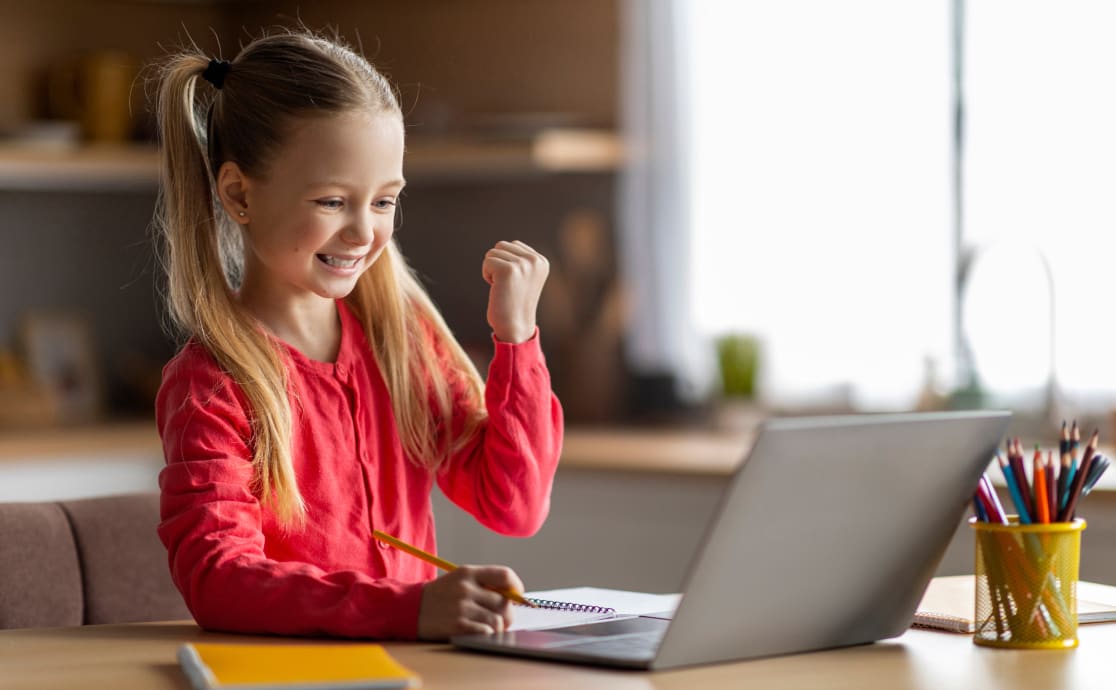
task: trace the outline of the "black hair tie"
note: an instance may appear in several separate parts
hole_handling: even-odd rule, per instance
[[[207,67],[202,74],[202,78],[211,83],[216,88],[221,90],[226,76],[231,70],[231,63],[224,60],[211,59]]]

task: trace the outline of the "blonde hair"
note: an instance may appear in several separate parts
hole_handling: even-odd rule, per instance
[[[306,509],[295,478],[291,454],[292,415],[285,358],[260,323],[240,306],[236,297],[244,257],[240,231],[219,206],[214,181],[222,163],[234,160],[247,175],[264,177],[292,119],[356,111],[402,115],[392,86],[368,61],[336,39],[329,39],[304,31],[287,31],[254,40],[231,62],[220,89],[197,83],[211,60],[196,49],[170,56],[161,66],[156,110],[161,141],[161,184],[154,223],[161,242],[169,314],[176,327],[205,347],[240,387],[250,407],[255,493],[287,525],[304,523]],[[467,443],[485,417],[483,382],[392,240],[377,261],[363,274],[346,301],[360,321],[387,385],[403,447],[412,460],[432,470]],[[460,428],[452,428],[454,393],[449,376],[463,381],[470,414]]]

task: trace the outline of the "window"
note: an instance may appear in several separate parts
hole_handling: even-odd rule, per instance
[[[623,195],[622,242],[636,307],[629,355],[637,370],[672,369],[688,384],[712,381],[712,337],[730,331],[754,333],[764,343],[760,385],[766,402],[788,406],[834,396],[862,408],[906,408],[914,402],[934,361],[940,388],[964,387],[973,371],[990,404],[1035,410],[1057,383],[1065,406],[1054,413],[1102,412],[1116,406],[1116,359],[1107,352],[1116,327],[1107,310],[1110,258],[1116,254],[1116,110],[1116,4],[1103,0],[944,0],[932,3],[898,3],[881,0],[738,2],[731,0],[626,0],[629,44],[625,126],[641,152]]]
[[[763,344],[761,382],[764,398],[781,405],[847,393],[859,407],[904,408],[914,404],[931,357],[948,377],[953,359],[953,247],[952,194],[951,17],[949,3],[898,3],[888,0],[782,0],[778,2],[702,1],[676,3],[678,56],[685,67],[677,95],[686,113],[682,133],[688,169],[690,309],[694,330],[706,339],[730,330],[757,333]]]
[[[1112,261],[1116,254],[1116,40],[1116,5],[1108,0],[967,0],[964,15],[964,88],[966,108],[963,202],[965,243],[974,253],[970,295],[966,295],[965,320],[976,369],[987,387],[1004,395],[1025,396],[1044,384],[1053,348],[1053,361],[1058,383],[1068,399],[1077,407],[1111,407],[1116,398],[1116,359],[1110,349],[1116,335],[1116,318],[1111,317]],[[1049,286],[1043,272],[1048,267],[1052,279],[1054,332],[1051,338]]]

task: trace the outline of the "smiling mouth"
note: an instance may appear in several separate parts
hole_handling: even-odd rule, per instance
[[[346,259],[324,254],[316,254],[317,258],[324,263],[330,266],[340,268],[352,268],[360,261],[361,257]]]

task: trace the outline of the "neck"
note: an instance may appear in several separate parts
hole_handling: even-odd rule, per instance
[[[335,361],[340,348],[341,330],[337,305],[333,300],[315,295],[309,295],[295,299],[276,299],[273,292],[255,290],[245,283],[239,295],[239,300],[244,308],[270,330],[273,334],[311,359],[327,362]]]

